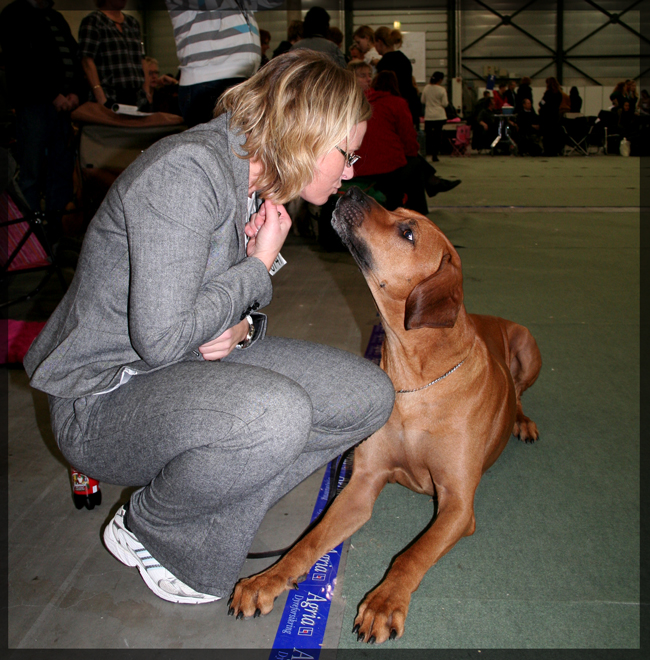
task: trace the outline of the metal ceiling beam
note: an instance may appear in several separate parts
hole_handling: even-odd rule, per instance
[[[547,64],[539,70],[529,77],[534,78],[535,78],[543,71],[554,64],[555,64],[555,60],[552,60]]]
[[[469,67],[463,63],[461,63],[462,68],[466,69],[467,70],[472,74],[481,80],[486,81],[486,78],[483,76],[474,71]]]
[[[505,15],[490,6],[483,0],[473,0],[479,5],[494,15],[498,17],[500,22],[463,48],[461,52],[464,53],[494,32],[503,25],[510,25],[535,42],[548,50],[552,60],[530,77],[536,77],[554,63],[556,67],[556,78],[562,83],[564,64],[568,65],[584,77],[600,86],[602,84],[570,61],[580,59],[629,59],[638,58],[637,55],[568,55],[574,50],[609,25],[619,24],[645,43],[650,44],[650,40],[622,21],[620,18],[645,0],[636,0],[618,14],[610,13],[593,0],[584,1],[608,17],[608,21],[594,30],[567,49],[564,48],[564,0],[556,0],[556,46],[555,50],[513,22],[513,18],[536,2],[536,0],[531,0],[519,8],[512,15]],[[539,55],[537,56],[520,56],[502,57],[498,59],[512,60],[543,59],[550,56]],[[473,56],[463,55],[463,60],[489,60],[495,58],[488,56]],[[485,79],[463,64],[462,66],[476,76],[483,80]],[[640,74],[639,78],[646,74],[649,69]]]
[[[484,39],[503,25],[510,25],[540,45],[554,55],[556,54],[556,51],[521,27],[514,23],[512,19],[535,3],[537,0],[530,0],[511,15],[503,15],[499,12],[481,0],[475,0],[475,2],[489,11],[500,19],[499,23],[479,37],[469,45],[462,49],[463,53]]]
[[[609,20],[606,25],[613,24],[618,24],[629,31],[633,33],[633,34],[647,43],[650,44],[650,39],[645,37],[625,23],[624,21],[620,20],[621,16],[631,10],[635,6],[641,2],[641,0],[636,0],[629,7],[619,14],[611,13],[601,7],[593,0],[585,0],[585,2],[607,16]]]
[[[583,71],[570,61],[566,60],[564,63],[568,66],[569,66],[586,78],[590,80],[599,86],[603,85],[597,80],[592,77],[588,74]]]

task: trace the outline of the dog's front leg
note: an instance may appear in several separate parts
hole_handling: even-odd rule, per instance
[[[475,526],[473,508],[473,492],[460,496],[452,494],[441,489],[438,493],[439,503],[439,511],[435,520],[418,540],[394,560],[386,576],[379,586],[370,592],[361,603],[354,624],[353,632],[357,633],[357,640],[372,643],[382,643],[387,640],[402,636],[412,594],[416,591],[425,574],[445,553],[449,551],[462,536],[472,534]]]
[[[317,560],[355,532],[370,518],[375,500],[388,479],[385,473],[363,469],[363,453],[360,446],[356,451],[354,470],[350,482],[333,502],[320,522],[312,529],[275,564],[259,574],[240,580],[235,587],[231,600],[229,613],[239,618],[268,614],[272,610],[275,599],[286,590],[296,588],[298,583],[306,574]],[[371,441],[371,437],[362,447]]]

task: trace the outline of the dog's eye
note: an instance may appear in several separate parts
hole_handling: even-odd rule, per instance
[[[413,242],[414,238],[412,230],[409,228],[405,228],[407,229],[402,230],[402,236],[406,239],[412,242]]]

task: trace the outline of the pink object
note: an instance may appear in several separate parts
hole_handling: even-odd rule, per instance
[[[459,123],[462,121],[459,117],[455,117],[455,118],[447,120],[446,124],[447,123]]]
[[[43,247],[37,239],[36,235],[32,233],[9,265],[8,271],[15,271],[30,268],[46,267],[52,264]],[[7,246],[6,255],[0,260],[3,267],[6,263],[8,258],[15,250],[23,237],[29,231],[29,224],[25,221],[17,224],[4,224],[0,226],[0,239],[3,245]],[[7,220],[17,220],[23,217],[16,205],[5,191],[0,196],[0,204],[7,208]]]
[[[22,363],[24,357],[33,341],[40,332],[46,323],[44,322],[7,320],[7,343],[0,342],[0,363],[5,364],[9,364]]]
[[[471,140],[471,127],[467,124],[462,124],[457,127],[456,132],[456,136],[452,141],[452,156],[462,156],[467,155],[467,151],[470,146]]]

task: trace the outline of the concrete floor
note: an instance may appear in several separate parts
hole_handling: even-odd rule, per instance
[[[239,622],[227,616],[224,601],[197,608],[169,604],[152,595],[135,571],[117,562],[103,547],[100,533],[119,505],[128,499],[129,490],[102,483],[103,504],[92,511],[76,510],[72,504],[66,466],[50,431],[46,395],[30,388],[23,369],[8,369],[9,442],[8,537],[9,649],[179,649],[269,649],[274,639],[285,596],[278,600],[273,612],[266,617]],[[442,158],[437,170],[441,176],[464,179],[461,187],[431,200],[432,208],[508,206],[558,207],[639,207],[639,160],[616,157],[571,158],[542,160],[500,157]],[[314,244],[291,237],[282,251],[289,264],[274,278],[274,300],[268,309],[270,333],[325,343],[363,355],[377,316],[363,277],[347,253],[325,253]],[[322,470],[300,485],[269,512],[254,542],[253,551],[282,547],[291,542],[308,523],[322,476]],[[37,298],[9,309],[10,318],[45,320],[61,294],[53,280]],[[323,648],[338,649],[345,604],[340,595],[345,576],[346,545]],[[554,168],[555,183],[542,189],[538,184],[541,168]],[[248,560],[241,575],[255,573],[274,560]]]

